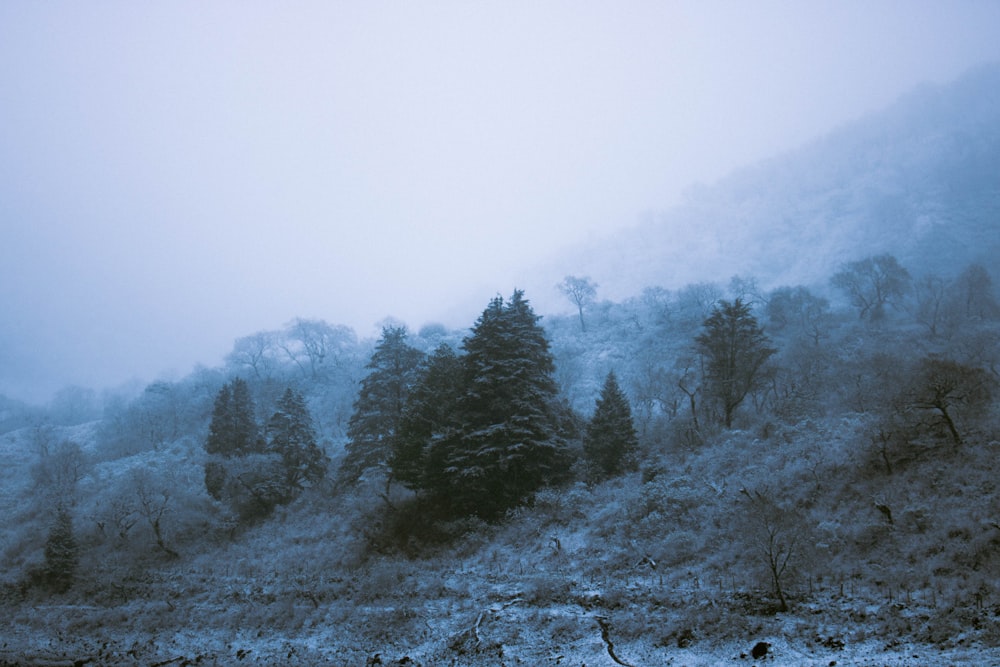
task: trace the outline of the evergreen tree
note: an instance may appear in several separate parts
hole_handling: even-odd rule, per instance
[[[427,491],[446,488],[446,484],[441,475],[443,471],[442,445],[456,429],[455,410],[463,386],[461,361],[449,345],[443,343],[419,367],[415,384],[409,395],[399,428],[391,460],[392,476],[411,489]]]
[[[557,390],[553,378],[554,364],[547,339],[523,293],[517,290],[506,304],[500,296],[492,300],[463,344],[466,353],[462,359],[464,390],[456,405],[458,431],[443,441],[441,451],[442,477],[448,481],[446,491],[455,512],[491,517],[519,503],[540,487],[561,477],[568,467],[567,448],[557,429],[554,407]]]
[[[237,486],[230,477],[235,459],[241,459],[250,455],[264,452],[264,444],[255,417],[255,409],[248,385],[242,378],[235,378],[229,383],[224,384],[216,396],[205,449],[210,456],[204,467],[206,491],[216,500],[232,499]]]
[[[263,444],[255,417],[255,410],[248,384],[242,378],[236,378],[220,389],[214,404],[213,413],[205,446],[207,453],[228,458],[263,451]]]
[[[407,344],[406,327],[383,327],[382,335],[366,367],[369,372],[363,380],[348,427],[349,442],[346,446],[346,457],[342,467],[342,476],[354,482],[369,469],[386,469],[394,450],[406,402],[417,376],[423,353]]]
[[[283,467],[286,496],[291,498],[308,483],[315,483],[325,477],[329,459],[316,443],[316,437],[311,418],[302,395],[289,387],[277,404],[277,410],[268,422],[267,430],[269,439],[268,450],[279,456]]]
[[[708,395],[718,403],[722,412],[722,420],[726,428],[731,428],[733,415],[748,393],[758,386],[764,364],[777,350],[769,346],[769,340],[752,314],[748,305],[737,299],[731,303],[722,299],[704,323],[704,331],[696,337],[696,343],[705,361],[705,377]]]
[[[217,455],[231,456],[233,452],[233,441],[231,429],[232,421],[232,392],[230,384],[226,382],[217,393],[214,403],[212,417],[209,426],[209,432],[205,444],[205,449],[208,454]]]
[[[52,591],[60,593],[66,592],[72,586],[78,563],[78,546],[74,535],[71,516],[65,508],[61,507],[57,511],[56,516],[45,545],[45,562],[44,569],[45,581]]]
[[[626,397],[620,388],[614,372],[609,372],[607,376],[593,416],[588,425],[583,444],[585,456],[587,460],[593,477],[598,478],[612,477],[635,469],[638,442],[632,418],[631,408]]]

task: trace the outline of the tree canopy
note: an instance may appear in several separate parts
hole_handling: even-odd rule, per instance
[[[399,437],[395,440],[391,466],[395,478],[410,488],[427,490],[446,487],[442,478],[444,467],[441,457],[441,445],[457,426],[455,410],[463,387],[463,370],[461,360],[449,345],[441,343],[432,355],[423,361],[417,372],[417,379],[408,399],[400,424]]]
[[[581,326],[581,330],[586,331],[586,325],[584,317],[584,309],[593,302],[596,297],[596,292],[598,285],[588,277],[566,276],[562,282],[557,285],[558,289],[577,307]]]
[[[405,327],[388,326],[383,328],[382,335],[366,367],[368,373],[362,381],[346,433],[350,439],[346,446],[347,455],[340,474],[350,481],[357,480],[365,471],[373,468],[386,469],[395,449],[405,406],[418,374],[418,370],[424,354],[407,343],[407,331]]]
[[[311,418],[302,395],[289,387],[277,404],[277,409],[268,422],[268,450],[280,456],[284,472],[284,477],[287,494],[293,497],[305,484],[317,482],[325,476],[329,459],[318,445]]]
[[[418,396],[422,402],[409,413],[408,440],[395,459],[401,475],[412,487],[423,490],[447,504],[449,513],[491,517],[519,503],[540,487],[562,476],[568,465],[567,447],[559,432],[555,404],[557,389],[553,378],[554,364],[547,338],[522,291],[515,291],[508,301],[496,296],[478,319],[470,335],[464,340],[459,391],[454,394],[446,369],[451,363],[443,350],[427,368]],[[428,409],[435,397],[424,392],[438,385],[445,400],[454,399],[454,409],[446,423],[437,423],[441,417]],[[431,368],[439,374],[431,385]],[[413,460],[419,450],[420,462]]]
[[[830,284],[844,291],[854,306],[858,308],[860,318],[876,321],[885,317],[885,306],[903,297],[909,287],[911,278],[909,273],[892,254],[881,254],[846,264],[840,271],[832,276]]]
[[[613,371],[607,375],[592,418],[588,423],[583,443],[584,453],[590,468],[591,476],[595,478],[611,477],[635,468],[638,441],[633,422],[631,408],[627,398],[618,383],[616,376]]]
[[[696,344],[705,361],[705,377],[707,393],[717,402],[722,414],[722,421],[726,428],[731,428],[734,413],[750,391],[757,386],[765,363],[776,351],[752,314],[749,306],[737,298],[734,302],[720,301],[703,325],[703,332],[696,337]]]
[[[255,417],[255,408],[247,382],[240,378],[235,378],[221,388],[216,397],[205,448],[207,453],[230,457],[263,451],[263,443]]]

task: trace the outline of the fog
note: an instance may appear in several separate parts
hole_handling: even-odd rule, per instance
[[[920,82],[946,82],[977,63],[1000,59],[1000,4],[993,2],[701,2],[287,3],[1,3],[0,20],[0,393],[41,402],[66,383],[100,387],[187,373],[195,364],[218,365],[236,337],[278,327],[297,315],[347,324],[366,337],[389,315],[416,327],[430,321],[467,327],[491,297],[522,286],[541,311],[560,306],[553,285],[538,283],[535,270],[560,249],[634,225],[645,212],[668,209],[691,184],[716,180],[737,167],[793,148],[839,125],[885,106]]]

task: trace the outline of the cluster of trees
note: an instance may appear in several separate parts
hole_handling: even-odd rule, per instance
[[[374,353],[350,423],[345,473],[349,480],[377,471],[419,493],[425,501],[446,515],[494,517],[521,502],[540,487],[566,477],[572,461],[566,441],[573,427],[559,401],[549,343],[522,291],[515,291],[508,301],[499,296],[492,300],[463,342],[461,357],[447,345],[440,346],[428,358],[409,346],[402,328],[386,328]]]
[[[881,254],[845,264],[831,279],[831,284],[842,291],[857,310],[860,318],[876,322],[885,319],[889,308],[911,310],[916,321],[925,326],[933,337],[947,337],[955,333],[968,320],[984,321],[1000,318],[1000,306],[993,292],[992,278],[986,268],[979,264],[971,264],[952,280],[930,272],[915,280],[892,254]]]
[[[326,478],[330,464],[305,398],[320,416],[324,438],[347,441],[338,474],[342,485],[366,480],[385,485],[387,501],[392,484],[410,489],[419,509],[436,518],[475,516],[492,519],[531,498],[540,488],[575,476],[595,482],[629,472],[670,445],[702,445],[723,429],[761,427],[766,438],[769,420],[796,421],[845,409],[870,419],[874,459],[890,476],[903,467],[917,445],[949,443],[956,449],[972,439],[979,417],[989,409],[1000,372],[996,325],[1000,312],[988,270],[975,264],[950,279],[927,276],[916,280],[889,254],[845,264],[831,281],[856,311],[851,315],[805,287],[781,287],[764,294],[750,278],[735,278],[727,289],[705,282],[673,292],[654,287],[624,304],[599,303],[592,280],[569,277],[558,286],[576,307],[572,317],[555,318],[547,333],[521,291],[491,300],[463,340],[439,327],[427,327],[412,338],[404,326],[388,324],[373,349],[359,345],[353,334],[314,320],[294,320],[284,331],[257,334],[238,340],[226,370],[201,370],[183,383],[154,382],[130,402],[104,409],[95,456],[85,456],[74,443],[44,442],[33,472],[45,509],[48,533],[42,577],[54,591],[70,585],[80,549],[73,533],[75,487],[93,460],[157,450],[188,436],[205,447],[204,490],[243,520],[262,518]],[[179,500],[148,471],[138,471],[94,517],[100,531],[124,537],[135,523],[146,525],[160,552],[175,556],[163,520]],[[777,587],[785,563],[773,559],[772,570]],[[891,341],[909,340],[904,350]]]
[[[570,466],[580,459],[590,480],[615,475],[636,468],[639,450],[629,397],[659,391],[650,414],[687,424],[695,442],[703,442],[713,428],[733,429],[741,408],[752,397],[755,411],[793,418],[818,410],[835,392],[865,394],[862,383],[835,389],[835,372],[850,372],[850,361],[835,371],[835,353],[824,344],[841,324],[829,301],[804,287],[782,287],[763,295],[752,278],[733,278],[730,301],[710,283],[692,286],[673,298],[646,291],[646,311],[662,320],[653,330],[687,331],[688,340],[668,361],[674,369],[637,376],[635,370],[656,343],[645,339],[637,360],[623,359],[631,391],[623,391],[613,367],[606,375],[588,424],[569,406],[556,383],[554,357],[545,334],[521,293],[492,301],[458,351],[445,344],[428,356],[408,345],[405,327],[387,327],[371,358],[351,417],[343,478],[352,481],[377,473],[386,483],[399,482],[447,513],[492,516],[522,501],[540,486],[566,477]],[[983,368],[936,353],[925,356],[878,397],[884,434],[913,440],[917,433],[941,433],[957,444],[963,437],[954,415],[986,405],[992,380]],[[880,255],[844,265],[831,281],[872,327],[880,327],[893,311],[924,317],[929,304],[908,273],[892,255]],[[958,318],[1000,318],[987,271],[974,264],[952,281],[944,281],[938,304]],[[602,332],[595,285],[590,279],[569,276],[558,287],[577,309],[578,335],[593,342]],[[588,328],[584,310],[591,311],[592,326]],[[768,331],[780,337],[784,345],[776,345]],[[672,385],[676,400],[664,396]]]
[[[326,476],[329,458],[317,443],[311,417],[302,394],[289,387],[278,402],[277,408],[262,431],[256,420],[254,404],[246,380],[236,378],[222,387],[216,398],[205,449],[209,457],[205,465],[205,486],[210,495],[217,500],[227,502],[240,517],[246,519],[268,515],[278,505],[291,501],[307,486],[316,483]]]
[[[341,365],[357,342],[354,330],[342,325],[332,325],[322,320],[295,318],[280,330],[259,332],[237,339],[228,358],[229,363],[235,367],[242,367],[258,380],[264,380],[279,375],[283,366],[291,364],[304,379],[317,380],[331,373]]]
[[[43,516],[48,517],[50,523],[45,543],[43,565],[30,575],[37,583],[54,592],[63,592],[69,589],[73,581],[79,561],[79,547],[74,530],[72,510],[77,498],[77,486],[89,469],[83,452],[78,444],[70,440],[54,441],[50,427],[37,427],[33,436],[39,457],[30,470],[36,493],[34,498]]]
[[[445,344],[428,356],[407,344],[404,327],[386,327],[368,365],[351,418],[342,477],[351,482],[373,473],[414,490],[449,515],[473,514],[490,517],[519,503],[543,485],[566,478],[575,459],[582,457],[588,478],[597,480],[634,470],[638,464],[638,441],[629,401],[612,369],[608,374],[582,438],[582,450],[575,455],[568,443],[578,435],[580,419],[561,399],[553,376],[555,368],[547,337],[522,292],[516,291],[509,300],[493,299],[462,344],[462,356]],[[775,351],[748,306],[738,298],[732,302],[720,300],[711,311],[695,341],[704,368],[702,393],[725,427],[732,427],[733,415],[749,393],[762,385],[766,363]],[[561,286],[577,306],[584,332],[583,305],[590,303],[595,286],[586,279],[568,279]]]

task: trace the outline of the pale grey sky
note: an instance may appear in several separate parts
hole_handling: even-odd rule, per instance
[[[893,100],[919,82],[948,82],[976,63],[1000,60],[1000,1],[568,2],[35,2],[12,0],[0,7],[0,393],[42,400],[66,383],[100,387],[219,363],[235,338],[303,316],[351,325],[363,336],[375,334],[375,323],[390,314],[416,327],[430,320],[467,327],[492,295],[527,286],[532,268],[563,246],[634,224],[645,211],[667,209],[693,182],[711,182],[734,168],[789,149]]]

